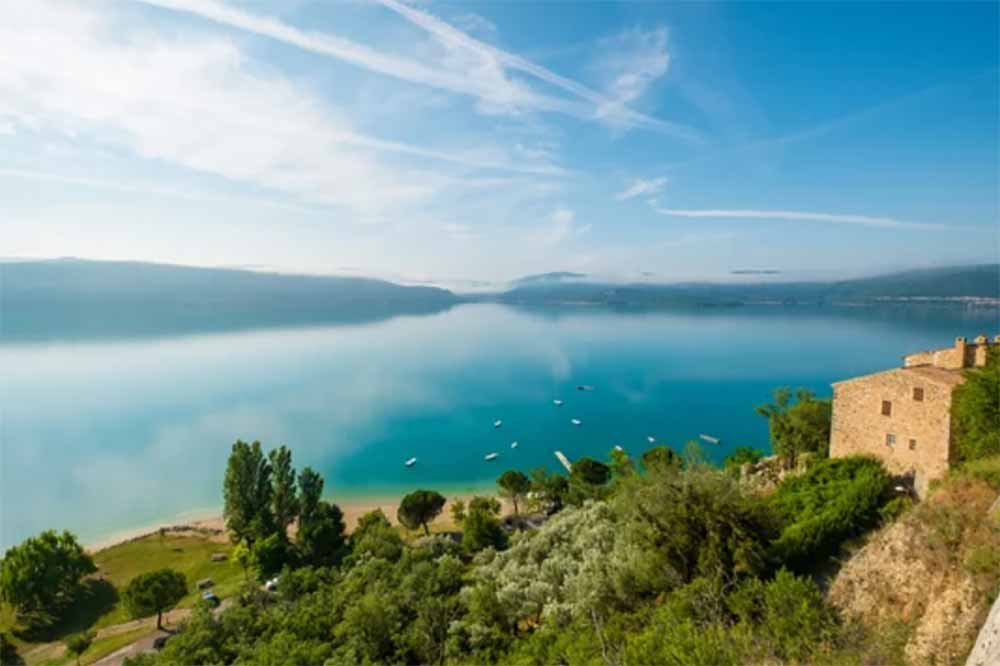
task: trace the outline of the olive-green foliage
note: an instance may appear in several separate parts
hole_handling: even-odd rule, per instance
[[[1000,353],[991,349],[985,367],[964,371],[965,382],[954,390],[952,404],[952,421],[954,448],[954,455],[960,461],[969,461],[992,455],[1000,454],[1000,393]]]
[[[994,488],[995,490],[1000,491],[1000,455],[994,455],[965,463],[955,472],[959,476],[974,478],[984,481]]]
[[[367,557],[378,558],[393,562],[399,559],[403,552],[403,542],[397,531],[393,529],[389,521],[381,509],[377,509],[362,516],[359,520],[357,527],[351,535],[350,542],[352,552],[351,557],[351,563]]]
[[[344,534],[346,527],[342,511],[336,504],[320,501],[307,518],[300,518],[299,528],[296,538],[300,556],[304,562],[316,565],[335,565],[345,553],[346,539]]]
[[[611,474],[610,468],[603,463],[588,457],[583,457],[572,463],[571,481],[577,481],[591,485],[597,486],[605,484],[609,481]]]
[[[508,540],[500,524],[498,517],[501,510],[500,504],[495,498],[474,497],[469,503],[466,509],[461,523],[463,530],[462,546],[469,553],[478,552],[486,548],[501,550],[506,547]]]
[[[531,471],[531,491],[537,496],[538,500],[548,512],[555,512],[561,510],[566,503],[569,490],[569,484],[567,478],[560,474],[550,473],[543,467],[539,467]]]
[[[631,543],[642,553],[644,574],[636,576],[636,580],[645,580],[650,590],[663,590],[687,583],[698,577],[721,576],[726,579],[763,574],[768,568],[766,553],[768,542],[776,532],[776,521],[766,505],[756,497],[745,492],[737,481],[720,470],[699,466],[679,474],[657,468],[623,486],[614,499],[622,527]]]
[[[0,563],[0,597],[18,610],[23,619],[41,622],[51,621],[72,602],[80,589],[83,577],[97,570],[92,559],[83,549],[73,534],[67,531],[58,534],[51,529],[8,549]]]
[[[515,514],[519,514],[519,503],[531,488],[531,481],[525,474],[517,470],[507,470],[499,477],[496,482],[502,496],[510,499],[513,505]]]
[[[683,468],[683,458],[670,447],[661,445],[647,450],[641,455],[641,461],[645,470],[650,471],[654,469],[658,469],[662,471],[672,470],[679,471]]]
[[[738,446],[723,461],[724,468],[729,469],[738,469],[744,464],[756,464],[764,457],[764,453],[760,450],[753,447],[745,446]]]
[[[785,480],[772,497],[770,504],[785,522],[780,535],[772,547],[772,553],[778,562],[784,563],[794,570],[803,570],[818,563],[823,558],[836,554],[842,542],[877,524],[880,518],[879,511],[886,499],[890,486],[890,478],[879,461],[868,457],[857,456],[845,458],[820,460],[804,474]]]
[[[9,665],[23,664],[23,661],[17,650],[12,638],[7,632],[0,632],[0,664]]]
[[[422,526],[426,535],[430,534],[428,523],[432,522],[441,512],[446,502],[446,498],[437,492],[428,490],[417,490],[405,496],[402,500],[397,510],[397,520],[409,529],[416,529]]]
[[[612,479],[618,479],[629,476],[635,473],[635,466],[632,460],[626,451],[618,448],[614,448],[610,451],[609,458],[610,462],[609,466],[611,473]]]
[[[784,459],[789,467],[794,467],[799,455],[806,452],[815,452],[825,457],[828,453],[832,412],[831,400],[817,399],[813,393],[805,389],[797,389],[794,394],[795,404],[792,403],[793,393],[789,388],[778,388],[773,393],[774,400],[772,404],[757,406],[756,412],[768,419],[771,443],[773,451]]]
[[[245,541],[252,545],[255,541],[266,537],[275,531],[275,519],[272,507],[272,467],[259,442],[255,441],[251,445],[239,440],[233,446],[227,465],[224,481],[224,513],[227,528],[236,541]]]
[[[272,472],[272,512],[277,530],[284,535],[288,527],[299,514],[299,500],[295,472],[292,463],[292,452],[285,446],[269,451],[268,458]]]
[[[121,594],[126,608],[132,617],[139,618],[157,614],[157,628],[162,628],[162,613],[176,605],[187,593],[187,582],[182,573],[167,568],[141,574],[132,579]]]
[[[93,643],[95,637],[95,633],[91,631],[87,631],[71,635],[64,641],[67,653],[73,656],[79,665],[79,657],[90,648]]]
[[[913,499],[906,495],[902,495],[888,500],[879,510],[879,514],[881,523],[886,524],[892,523],[902,515],[914,505]]]
[[[808,663],[838,635],[836,614],[824,601],[821,593],[814,583],[781,569],[773,580],[765,581],[759,578],[748,578],[731,593],[712,579],[699,578],[670,594],[661,606],[655,610],[645,629],[630,639],[625,651],[626,663],[693,664]]]
[[[464,567],[446,541],[431,540],[429,547],[410,547],[394,562],[375,556],[366,557],[345,570],[307,568],[282,576],[278,603],[251,603],[232,608],[216,619],[205,607],[197,608],[180,633],[171,639],[157,659],[158,664],[226,663],[297,664],[375,664],[402,663],[443,664],[448,650],[448,629],[464,612],[458,597]],[[383,530],[382,522],[372,518],[367,527],[369,534]]]
[[[251,549],[253,561],[260,581],[266,580],[278,573],[292,560],[293,553],[287,538],[283,533],[276,532],[255,542]]]

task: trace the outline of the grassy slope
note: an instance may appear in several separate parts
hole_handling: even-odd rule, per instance
[[[99,551],[93,555],[99,573],[87,581],[84,592],[64,618],[54,625],[41,630],[15,632],[19,652],[30,663],[63,663],[54,656],[59,651],[40,648],[46,643],[61,641],[70,635],[89,629],[96,630],[131,621],[119,599],[119,594],[131,579],[142,573],[166,567],[174,569],[184,574],[188,581],[189,593],[177,607],[184,608],[191,607],[200,595],[195,586],[196,581],[207,577],[213,579],[215,593],[222,598],[235,593],[243,579],[243,571],[229,561],[211,562],[212,553],[230,553],[231,544],[215,542],[206,536],[169,534],[162,536],[154,535]],[[98,638],[86,655],[94,659],[109,653],[149,632],[151,628],[148,624],[124,633]],[[15,616],[9,607],[0,607],[0,631],[14,628]],[[28,655],[33,650],[38,651],[34,657]]]

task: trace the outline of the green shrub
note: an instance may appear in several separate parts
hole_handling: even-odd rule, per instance
[[[914,505],[913,500],[908,496],[903,495],[894,498],[885,503],[879,510],[880,522],[883,524],[888,524],[893,522]]]
[[[1000,455],[1000,402],[1000,354],[991,349],[985,367],[964,371],[965,382],[955,389],[952,402],[952,427],[955,455],[959,461],[970,461],[989,456]]]
[[[969,552],[964,561],[964,567],[967,572],[974,576],[988,576],[994,578],[1000,577],[1000,552],[991,545],[975,548]]]
[[[744,464],[757,464],[764,456],[763,451],[750,446],[741,446],[736,448],[724,459],[723,464],[724,468],[729,469],[738,469]]]
[[[979,479],[984,481],[991,485],[994,489],[1000,491],[1000,455],[995,455],[967,462],[958,469],[958,475]]]
[[[859,457],[819,460],[805,474],[785,480],[771,499],[771,504],[785,522],[779,538],[772,545],[770,553],[777,563],[782,563],[795,570],[803,570],[815,565],[818,559],[835,554],[844,541],[874,526],[880,519],[880,510],[890,486],[890,478],[877,459]]]

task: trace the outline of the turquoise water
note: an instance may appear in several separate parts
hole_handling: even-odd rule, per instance
[[[456,492],[485,488],[506,468],[559,467],[552,452],[559,448],[569,456],[604,455],[617,443],[636,453],[647,448],[647,435],[678,448],[702,432],[721,438],[722,444],[705,448],[716,459],[741,443],[766,448],[766,422],[752,410],[778,385],[804,386],[828,396],[831,381],[897,365],[903,353],[950,344],[954,336],[996,332],[996,311],[743,308],[695,312],[620,313],[596,308],[530,310],[494,305],[462,305],[434,315],[390,319],[371,324],[126,339],[0,344],[0,402],[3,406],[0,463],[0,548],[46,528],[69,528],[88,542],[189,512],[214,509],[221,504],[221,481],[228,449],[236,438],[292,446],[297,466],[310,465],[322,472],[333,499],[392,495],[419,487]],[[576,384],[594,385],[592,393],[575,391]],[[488,464],[482,457],[495,450],[500,459]],[[402,463],[412,455],[419,459],[412,469]]]

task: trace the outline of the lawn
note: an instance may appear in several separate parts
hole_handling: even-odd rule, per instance
[[[228,560],[213,562],[210,557],[215,553],[229,554],[232,544],[213,541],[209,536],[167,533],[153,535],[98,551],[93,556],[99,572],[85,581],[83,592],[59,621],[47,627],[30,629],[15,626],[16,616],[6,604],[0,606],[0,631],[12,631],[19,653],[23,656],[39,645],[62,640],[72,634],[91,629],[95,631],[131,620],[118,597],[129,581],[139,574],[167,567],[183,573],[188,581],[189,593],[177,606],[183,608],[192,606],[200,596],[195,584],[201,578],[211,578],[214,582],[213,591],[222,599],[237,591],[243,580],[243,571]],[[149,626],[138,630],[98,639],[91,651],[100,646],[116,645],[115,649],[124,645],[122,636],[150,631]]]

